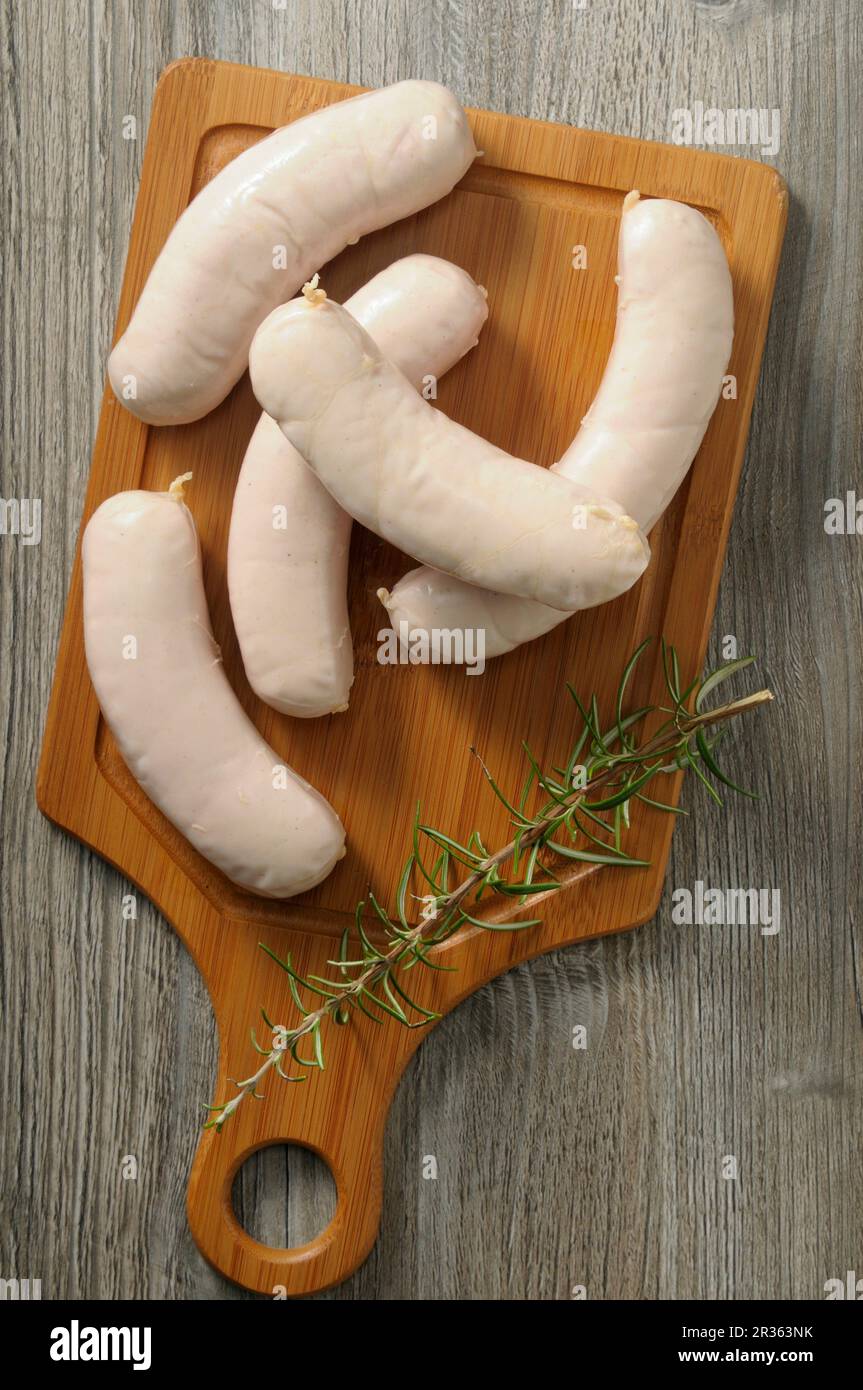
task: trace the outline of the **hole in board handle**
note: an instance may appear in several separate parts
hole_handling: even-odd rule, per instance
[[[335,1214],[337,1203],[337,1187],[329,1166],[318,1154],[301,1144],[280,1143],[263,1146],[248,1157],[236,1173],[232,1187],[232,1206],[238,1222],[253,1239],[273,1249],[293,1249],[313,1240],[329,1226]]]

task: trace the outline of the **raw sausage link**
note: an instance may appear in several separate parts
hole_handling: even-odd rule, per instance
[[[270,311],[299,290],[313,272],[363,235],[417,212],[449,193],[477,154],[466,115],[452,93],[434,82],[406,81],[324,108],[277,131],[229,163],[196,197],[176,223],[144,287],[128,327],[111,354],[108,367],[112,387],[123,404],[142,420],[156,424],[179,424],[198,419],[216,407],[245,371],[252,334]]]
[[[263,414],[252,436],[237,483],[228,542],[228,582],[233,619],[249,684],[259,697],[274,708],[296,717],[315,717],[346,709],[353,677],[353,657],[346,594],[346,577],[352,519],[334,500],[270,417]],[[419,253],[389,265],[347,302],[346,308],[371,334],[383,353],[400,368],[417,390],[443,375],[475,344],[488,312],[486,296],[466,272],[446,261]]]
[[[256,396],[344,509],[375,532],[420,560],[468,581],[567,609],[607,601],[634,584],[646,566],[649,550],[634,521],[596,492],[507,454],[454,422],[422,400],[359,324],[340,305],[301,298],[277,309],[257,331],[250,353],[250,373]]]
[[[85,644],[88,666],[100,705],[127,765],[149,797],[202,854],[239,886],[264,896],[280,898],[300,893],[323,880],[344,853],[344,829],[329,803],[300,776],[284,766],[245,715],[226,678],[207,612],[196,527],[175,483],[170,493],[131,491],[107,499],[92,516],[83,539]]]
[[[613,496],[647,533],[667,506],[694,460],[720,395],[733,340],[733,300],[731,278],[723,248],[712,226],[695,209],[671,200],[640,200],[636,192],[625,199],[619,239],[620,288],[614,344],[598,392],[574,441],[552,471]],[[485,657],[503,654],[550,631],[567,616],[555,609],[503,594],[480,590],[424,566],[410,571],[388,592],[380,594],[397,633],[438,628],[485,630]]]

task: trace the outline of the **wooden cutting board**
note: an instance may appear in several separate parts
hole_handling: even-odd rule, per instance
[[[653,560],[642,582],[613,604],[584,613],[470,678],[460,669],[378,666],[376,634],[386,620],[374,594],[412,563],[377,538],[355,527],[349,598],[357,668],[349,713],[316,721],[291,721],[259,703],[244,678],[226,598],[226,540],[235,479],[258,412],[246,377],[213,415],[185,428],[148,428],[120,407],[106,386],[81,527],[106,496],[130,488],[164,489],[179,473],[194,472],[187,498],[202,537],[207,595],[228,674],[245,708],[274,748],[327,796],[347,824],[349,854],[323,886],[289,903],[264,902],[234,887],[195,852],[137,788],[100,716],[83,657],[81,555],[75,561],[38,773],[37,800],[43,813],[93,847],[147,894],[177,929],[207,981],[218,1024],[221,1052],[213,1099],[234,1094],[228,1078],[255,1070],[249,1032],[262,1007],[280,1024],[296,1020],[284,975],[258,947],[262,941],[306,972],[328,974],[325,961],[369,884],[391,906],[418,797],[428,820],[461,840],[477,825],[492,847],[508,840],[506,814],[488,791],[468,747],[473,742],[506,788],[523,783],[522,738],[550,765],[569,747],[573,726],[565,679],[609,702],[628,656],[645,634],[663,634],[678,647],[686,674],[698,670],[704,658],[762,353],[787,210],[787,190],[775,171],[748,161],[474,110],[470,115],[481,158],[446,200],[347,249],[322,275],[328,294],[341,301],[390,261],[417,250],[453,259],[488,288],[491,314],[479,346],[440,383],[439,407],[509,452],[549,465],[569,444],[600,380],[614,331],[617,233],[622,200],[629,189],[695,204],[715,223],[735,280],[736,331],[731,365],[738,395],[719,404],[689,479],[652,535]],[[360,1015],[327,1035],[327,1070],[297,1087],[270,1080],[264,1102],[246,1101],[221,1132],[202,1133],[189,1184],[188,1211],[193,1235],[206,1257],[229,1278],[262,1293],[306,1294],[342,1281],[366,1258],[376,1237],[381,1207],[383,1134],[391,1095],[423,1031],[374,1026]],[[192,197],[228,160],[276,127],[360,90],[346,85],[204,60],[183,60],[166,69],[156,93],[118,314],[119,337],[169,230]],[[640,807],[626,846],[650,869],[573,868],[566,891],[543,900],[544,925],[519,934],[473,932],[445,948],[456,973],[423,972],[419,1000],[445,1013],[489,978],[540,952],[647,922],[659,905],[674,818]],[[335,1219],[318,1238],[295,1250],[267,1249],[242,1230],[231,1207],[232,1182],[240,1165],[259,1147],[288,1140],[306,1145],[329,1163],[339,1192]],[[657,697],[662,687],[654,653],[643,662],[632,698]],[[587,269],[573,269],[573,248],[587,247]]]

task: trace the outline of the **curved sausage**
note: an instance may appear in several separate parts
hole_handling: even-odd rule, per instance
[[[647,533],[662,514],[688,471],[702,440],[720,395],[733,340],[733,301],[731,277],[723,248],[713,228],[697,210],[670,200],[642,200],[632,192],[624,202],[619,241],[619,291],[615,339],[600,387],[575,439],[552,471],[613,496]],[[437,628],[485,630],[485,657],[500,655],[549,631],[569,615],[506,595],[474,588],[422,566],[406,574],[390,593],[379,591],[397,633]]]
[[[228,580],[231,609],[247,677],[254,692],[270,706],[295,717],[315,717],[346,709],[353,677],[353,655],[347,607],[346,577],[352,519],[334,500],[269,415],[262,414],[246,452],[235,492],[228,543]],[[439,378],[475,344],[488,312],[485,294],[464,270],[444,260],[418,253],[389,265],[348,301],[345,308],[369,331],[384,354],[395,363],[418,391],[427,378]]]
[[[313,272],[363,235],[417,212],[449,193],[477,155],[467,118],[453,93],[433,82],[407,81],[321,109],[273,133],[229,163],[197,196],[176,223],[147,280],[129,324],[109,358],[108,373],[117,398],[142,420],[155,424],[182,424],[202,417],[221,402],[245,370],[252,335],[269,312],[300,289]]]
[[[210,625],[202,579],[200,550],[193,518],[182,501],[182,480],[167,493],[131,491],[107,499],[91,517],[83,537],[84,623],[87,662],[98,700],[128,768],[154,803],[200,852],[239,886],[267,897],[282,898],[310,889],[324,879],[344,853],[344,829],[329,803],[296,773],[286,768],[247,718],[228,683]]]
[[[418,559],[472,583],[539,600],[562,610],[602,602],[630,588],[646,567],[649,551],[637,526],[620,507],[587,488],[505,453],[451,420],[422,400],[359,324],[342,307],[313,293],[274,310],[256,334],[250,353],[250,374],[255,395],[343,508],[369,528]]]

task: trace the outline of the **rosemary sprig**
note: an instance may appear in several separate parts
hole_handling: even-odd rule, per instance
[[[691,769],[715,801],[723,803],[715,782],[751,797],[721,770],[714,754],[721,730],[709,741],[706,731],[773,699],[766,689],[708,710],[704,700],[724,681],[753,662],[753,656],[731,661],[682,689],[676,650],[662,641],[662,666],[668,703],[624,712],[624,700],[639,660],[652,639],[646,639],[628,661],[617,692],[613,726],[603,731],[595,695],[587,704],[568,686],[582,726],[564,767],[544,771],[525,743],[529,772],[517,801],[504,793],[476,750],[471,748],[493,793],[509,812],[515,831],[508,843],[490,854],[475,830],[465,844],[423,822],[417,806],[409,853],[396,890],[393,917],[370,891],[367,900],[380,924],[380,945],[371,939],[364,920],[365,900],[357,905],[353,933],[346,927],[333,966],[334,977],[301,976],[289,957],[283,960],[262,943],[262,949],[286,972],[293,1002],[302,1019],[293,1029],[273,1024],[262,1009],[262,1017],[273,1038],[271,1047],[261,1048],[252,1029],[252,1044],[264,1060],[251,1076],[235,1083],[238,1092],[225,1103],[206,1107],[213,1115],[205,1127],[219,1129],[247,1096],[263,1100],[257,1086],[273,1070],[284,1081],[304,1081],[310,1069],[324,1070],[323,1024],[346,1024],[354,1007],[379,1025],[388,1017],[409,1028],[421,1028],[440,1016],[418,1004],[407,992],[404,975],[415,967],[451,971],[435,957],[435,950],[464,927],[511,931],[537,926],[541,918],[497,923],[473,914],[484,893],[524,905],[533,897],[556,891],[560,886],[547,859],[573,860],[594,864],[635,867],[649,863],[626,854],[621,845],[633,800],[676,815],[684,812],[646,795],[645,788],[658,776]],[[634,735],[639,726],[657,716],[664,716],[640,746]],[[408,897],[424,905],[416,924],[409,920]],[[289,1075],[283,1067],[288,1056],[302,1070]],[[466,871],[453,888],[449,883],[457,868]],[[411,891],[412,883],[432,890],[422,895]],[[436,858],[429,865],[429,845]]]

